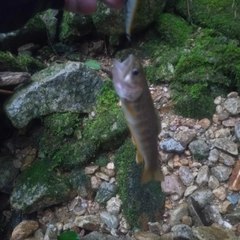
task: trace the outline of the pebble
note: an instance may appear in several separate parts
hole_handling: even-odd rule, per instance
[[[186,190],[184,194],[184,197],[186,197],[192,194],[198,187],[194,185],[190,186],[186,189]]]
[[[228,188],[234,191],[240,191],[240,173],[239,175],[240,171],[240,160],[238,160],[232,172],[232,174],[229,180],[228,186],[230,187]]]
[[[238,148],[237,144],[233,142],[227,138],[218,138],[216,139],[215,140],[215,144],[214,142],[215,147],[219,149],[229,153],[233,155],[238,155]]]
[[[180,224],[183,216],[188,216],[188,205],[187,203],[183,203],[179,205],[174,209],[169,212],[170,217],[169,224],[172,227],[178,224]]]
[[[220,162],[227,166],[233,166],[235,163],[235,158],[231,156],[230,155],[225,153],[221,151],[219,157],[219,162]]]
[[[232,171],[232,168],[224,166],[216,166],[211,168],[211,172],[220,182],[222,181],[226,181],[229,177]]]
[[[194,177],[189,167],[185,166],[181,166],[179,169],[179,176],[185,186],[189,186],[193,184],[194,180]]]
[[[211,190],[207,188],[202,188],[204,189],[199,189],[192,194],[191,197],[198,203],[200,207],[204,207],[207,203],[211,202],[214,198],[214,196]]]
[[[184,224],[188,226],[192,226],[192,222],[193,224],[192,219],[190,216],[183,216],[181,220],[183,224]]]
[[[197,123],[200,124],[203,129],[207,130],[210,126],[211,125],[211,121],[209,119],[206,118],[202,119]]]
[[[28,237],[32,234],[37,230],[39,226],[38,222],[31,220],[25,220],[18,224],[14,229],[11,236],[10,240],[22,240]]]
[[[146,232],[140,231],[136,233],[135,234],[134,236],[136,240],[161,240],[161,237],[158,235],[150,232]]]
[[[192,228],[184,224],[181,224],[173,226],[171,230],[173,233],[173,238],[176,239],[192,240],[194,238]]]
[[[93,190],[98,190],[100,185],[101,185],[102,181],[98,178],[96,176],[92,176],[91,179],[91,186]]]
[[[213,190],[213,194],[219,199],[221,200],[225,200],[227,193],[226,188],[222,186],[219,187]]]
[[[162,190],[167,194],[171,194],[178,193],[176,194],[180,197],[179,198],[183,196],[183,194],[185,191],[185,187],[181,181],[179,177],[173,174],[169,176],[165,176],[164,180],[161,184]]]
[[[235,124],[234,128],[235,134],[239,142],[240,140],[240,120],[238,119]]]
[[[109,162],[106,167],[106,168],[110,170],[114,170],[115,168],[115,166],[113,162]]]
[[[81,228],[91,231],[98,231],[100,227],[101,221],[100,216],[96,215],[87,215],[83,216],[77,216],[74,222],[74,226],[75,225]]]
[[[201,187],[207,185],[207,184],[209,180],[209,169],[207,165],[202,166],[199,170],[198,173],[196,180],[197,184]]]
[[[240,111],[240,98],[228,98],[223,104],[224,108],[231,114],[233,115],[237,115]]]
[[[95,200],[100,203],[106,203],[110,198],[115,196],[117,191],[117,186],[113,183],[103,182],[99,188],[97,192]]]
[[[108,182],[110,179],[110,177],[102,172],[96,172],[95,176],[96,174],[96,178],[97,177],[103,180]]]
[[[99,168],[99,166],[87,166],[89,167],[85,167],[85,173],[91,175],[89,174],[94,174]]]
[[[109,200],[107,201],[106,208],[108,212],[114,215],[118,215],[121,209],[122,202],[119,198],[118,195],[117,197],[113,197]]]
[[[222,97],[220,96],[216,97],[214,100],[214,104],[217,105],[221,104],[222,102]]]
[[[100,217],[102,221],[102,222],[106,224],[108,228],[112,229],[113,228],[117,228],[119,224],[119,220],[115,215],[108,213],[110,212],[104,211],[100,213]]]
[[[44,236],[44,240],[58,240],[57,233],[57,227],[56,229],[55,225],[51,224],[49,224],[47,228],[46,232]]]
[[[231,212],[233,209],[233,204],[229,201],[228,200],[224,201],[220,206],[220,209],[219,209],[222,214],[225,214]]]
[[[215,148],[213,148],[209,153],[208,162],[209,160],[210,165],[213,165],[218,161],[220,153],[218,152],[220,151]]]
[[[209,178],[209,180],[208,184],[209,188],[213,190],[214,189],[216,189],[219,185],[219,181],[218,180],[215,176],[211,175]]]
[[[183,147],[181,143],[176,141],[176,140],[172,138],[169,138],[165,140],[160,142],[159,144],[161,149],[164,151],[169,152],[181,153],[184,152],[185,148],[186,147]]]
[[[184,147],[186,148],[187,145],[195,138],[197,134],[195,129],[191,129],[185,126],[180,126],[180,128],[179,126],[174,134],[174,139],[178,142]]]
[[[188,147],[190,150],[192,154],[195,159],[200,160],[207,159],[210,151],[210,147],[208,146],[204,140],[198,139],[199,140],[195,140],[190,143]]]

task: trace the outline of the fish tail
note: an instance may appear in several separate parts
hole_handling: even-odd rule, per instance
[[[162,182],[164,179],[163,173],[162,172],[160,168],[154,169],[150,169],[145,166],[143,172],[142,176],[141,183],[144,184],[152,180],[154,180]]]

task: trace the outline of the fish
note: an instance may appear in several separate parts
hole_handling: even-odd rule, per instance
[[[131,41],[131,34],[133,23],[134,18],[137,10],[138,6],[140,0],[125,0],[125,21],[126,35],[128,40]]]
[[[114,60],[112,72],[113,84],[116,92],[121,100],[121,104],[128,127],[131,133],[133,142],[137,150],[136,157],[137,164],[144,161],[144,169],[142,174],[141,183],[143,184],[148,182],[151,180],[163,181],[164,179],[160,166],[160,156],[158,150],[158,135],[161,130],[159,118],[154,108],[153,102],[141,62],[138,58],[131,54],[127,59],[122,62]]]

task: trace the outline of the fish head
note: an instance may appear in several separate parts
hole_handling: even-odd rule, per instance
[[[127,59],[122,62],[118,61],[119,60],[114,60],[113,69],[112,71],[114,87],[117,93],[121,99],[124,99],[130,101],[134,101],[138,99],[141,95],[143,91],[144,87],[146,87],[147,83],[145,79],[144,72],[142,65],[139,59],[134,56],[130,54]]]

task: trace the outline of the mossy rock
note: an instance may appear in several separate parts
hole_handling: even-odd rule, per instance
[[[78,114],[72,113],[56,113],[46,117],[42,120],[45,126],[45,131],[40,142],[40,156],[44,158],[47,157],[52,159],[52,165],[55,167],[62,167],[69,170],[77,166],[82,166],[91,159],[101,152],[117,148],[124,142],[126,137],[129,133],[121,108],[117,106],[118,98],[113,88],[111,81],[106,81],[100,94],[97,99],[96,111],[96,115],[95,119],[91,120],[83,115],[81,119]],[[81,132],[81,138],[77,139],[76,131]]]
[[[192,31],[192,27],[184,20],[172,14],[164,13],[166,14],[160,14],[159,18],[157,20],[158,27],[158,31],[160,34],[162,39],[168,43],[169,44],[175,46],[173,47],[184,45]]]
[[[164,211],[165,201],[165,196],[161,189],[160,183],[156,181],[152,181],[146,184],[141,185],[141,177],[143,168],[143,164],[137,164],[135,161],[136,154],[136,150],[131,140],[129,138],[117,151],[115,155],[115,160],[114,160],[116,168],[118,185],[119,185],[119,191],[120,197],[123,203],[123,213],[127,221],[132,227],[136,227],[145,230],[148,228],[147,224],[150,220],[150,222],[160,221],[161,218]]]
[[[54,172],[49,160],[45,159],[46,160],[40,160],[36,162],[22,173],[17,181],[11,196],[10,202],[13,209],[23,212],[28,212],[28,213],[36,211],[45,207],[60,203],[64,201],[68,201],[76,195],[76,189],[73,188],[68,177],[63,175],[59,173]]]
[[[186,5],[186,0],[178,0],[176,7],[177,12],[184,16],[191,21],[202,26],[215,29],[220,32],[231,38],[236,38],[240,39],[240,26],[239,22],[240,18],[239,11],[240,13],[240,6],[237,1],[221,0],[222,1],[212,0],[208,0],[188,1]]]
[[[4,52],[0,52],[0,71],[24,71],[24,68],[19,62],[16,58],[9,54]]]

